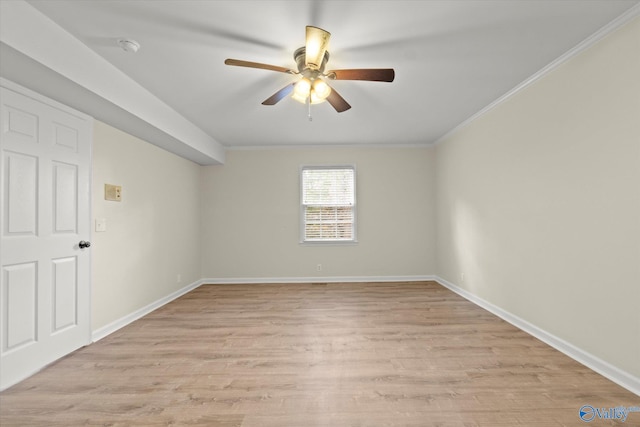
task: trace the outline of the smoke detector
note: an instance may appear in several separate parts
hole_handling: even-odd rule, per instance
[[[131,53],[135,53],[139,50],[140,46],[140,44],[134,40],[130,39],[126,39],[122,38],[124,39],[119,39],[117,42],[120,47],[125,51]]]

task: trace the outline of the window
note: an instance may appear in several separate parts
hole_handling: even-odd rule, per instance
[[[301,239],[302,243],[311,242],[356,242],[355,166],[332,166],[316,167],[306,166],[301,169]]]

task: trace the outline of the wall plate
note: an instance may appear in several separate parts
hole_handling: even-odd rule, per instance
[[[122,195],[122,191],[121,186],[114,185],[110,184],[105,184],[105,200],[114,201],[121,201]]]

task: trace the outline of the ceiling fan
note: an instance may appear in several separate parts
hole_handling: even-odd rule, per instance
[[[354,80],[369,81],[392,82],[395,76],[394,69],[349,69],[325,71],[325,66],[329,59],[328,45],[330,37],[330,33],[320,28],[312,26],[306,26],[306,44],[295,51],[293,55],[297,65],[297,71],[278,66],[234,59],[226,59],[224,64],[235,66],[263,69],[297,75],[302,78],[284,87],[261,103],[265,105],[274,105],[291,93],[292,98],[309,106],[309,111],[312,104],[317,104],[326,101],[339,113],[352,108],[345,99],[341,96],[328,84],[326,80]],[[309,120],[311,116],[309,112]]]

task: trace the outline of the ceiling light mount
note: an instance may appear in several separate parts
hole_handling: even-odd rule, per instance
[[[123,38],[122,38],[117,41],[117,44],[125,51],[131,53],[135,53],[139,50],[140,46],[140,44],[136,41],[131,39]]]

